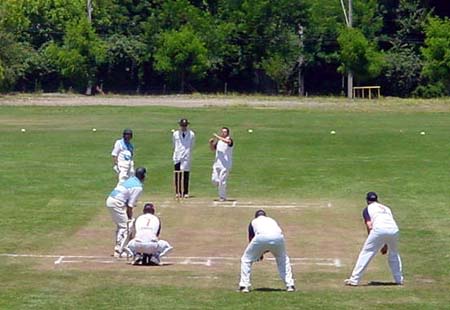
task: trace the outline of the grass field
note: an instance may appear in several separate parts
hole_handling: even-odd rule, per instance
[[[0,192],[2,199],[0,226],[0,254],[42,254],[50,257],[0,257],[0,309],[7,309],[367,309],[448,309],[450,281],[449,255],[450,112],[427,110],[425,103],[416,108],[385,105],[364,111],[364,107],[342,111],[336,108],[210,107],[185,109],[178,107],[52,107],[0,106],[0,157],[2,161]],[[113,225],[104,206],[104,200],[116,182],[111,166],[110,152],[114,141],[126,126],[135,130],[136,164],[149,168],[149,175],[141,201],[155,201],[163,224],[162,236],[176,247],[167,260],[172,264],[161,267],[132,267],[121,261],[107,264],[94,260],[55,263],[60,256],[93,256],[106,258],[111,254]],[[356,288],[344,287],[342,282],[350,273],[366,234],[361,218],[365,193],[370,190],[377,191],[381,201],[391,206],[401,230],[400,250],[406,279],[404,287],[364,285]],[[257,206],[267,206],[268,215],[275,217],[284,229],[289,257],[298,259],[293,267],[298,291],[292,294],[281,291],[283,287],[272,261],[268,260],[255,264],[252,283],[255,290],[249,294],[236,294],[239,272],[239,258],[246,246],[246,230]],[[179,203],[172,199],[171,131],[180,117],[188,117],[197,136],[192,173],[192,199]],[[230,126],[235,142],[234,165],[229,182],[229,197],[237,202],[234,208],[212,203],[218,193],[210,183],[210,171],[214,155],[208,148],[207,139],[222,125]],[[385,257],[376,257],[362,281],[392,281]]]

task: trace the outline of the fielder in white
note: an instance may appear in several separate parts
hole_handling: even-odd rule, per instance
[[[389,264],[394,280],[397,285],[402,285],[404,280],[403,277],[401,259],[398,250],[399,229],[394,219],[390,208],[378,202],[378,195],[374,192],[369,192],[366,196],[367,206],[363,211],[363,216],[368,232],[368,236],[360,253],[350,278],[345,280],[344,284],[351,286],[357,286],[360,282],[362,276],[364,272],[371,260],[379,250],[384,256],[388,251],[388,258]]]
[[[136,265],[140,263],[145,264],[151,264],[160,265],[160,258],[164,256],[174,248],[166,241],[158,239],[161,231],[161,220],[155,215],[155,206],[151,203],[145,203],[143,210],[143,214],[136,218],[136,219],[131,230],[131,238],[134,238],[127,244],[127,251],[134,257],[132,265]]]
[[[255,213],[255,217],[251,222],[248,229],[249,239],[249,243],[241,259],[241,270],[239,288],[240,292],[249,292],[251,285],[250,281],[252,264],[257,261],[262,260],[264,253],[271,252],[276,260],[279,274],[286,286],[286,289],[289,293],[295,291],[294,281],[289,257],[286,252],[284,236],[281,229],[275,220],[266,216],[265,210],[259,210]]]
[[[180,129],[174,132],[172,137],[173,149],[173,155],[174,171],[180,171],[184,174],[182,179],[180,174],[176,177],[175,181],[176,197],[179,198],[182,194],[185,198],[189,198],[189,180],[191,167],[192,157],[192,153],[195,143],[195,134],[192,130],[188,129],[189,121],[186,119],[181,119],[179,122]],[[181,184],[181,180],[183,180],[183,184]]]
[[[124,247],[128,239],[128,229],[133,217],[133,209],[136,205],[137,201],[143,190],[143,183],[146,177],[146,168],[141,167],[136,169],[135,176],[132,177],[123,182],[118,184],[110,194],[106,201],[106,206],[111,214],[113,221],[116,225],[114,256],[118,257],[122,256]]]
[[[124,181],[130,177],[134,175],[134,163],[133,159],[134,151],[134,147],[131,141],[133,134],[132,129],[125,129],[123,132],[123,138],[116,140],[111,154],[113,162],[113,170],[117,173],[118,177],[119,183]]]
[[[234,143],[233,139],[230,136],[230,130],[226,127],[221,127],[220,135],[214,134],[214,138],[209,139],[210,150],[215,151],[215,161],[213,165],[212,174],[211,178],[214,185],[218,186],[219,198],[220,201],[225,201],[227,198],[227,182],[232,166],[232,159]]]

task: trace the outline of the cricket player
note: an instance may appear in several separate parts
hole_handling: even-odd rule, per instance
[[[123,134],[123,138],[116,140],[111,154],[113,163],[113,169],[118,175],[119,183],[124,181],[130,177],[134,175],[134,163],[133,159],[134,151],[134,147],[131,141],[134,132],[130,129],[124,129]]]
[[[241,259],[241,271],[239,289],[242,292],[249,292],[251,286],[250,281],[252,264],[257,261],[262,260],[264,253],[271,252],[275,258],[277,263],[279,275],[286,285],[286,289],[289,293],[295,291],[294,281],[289,257],[286,252],[284,236],[281,229],[275,220],[266,216],[266,212],[263,210],[259,210],[255,213],[255,217],[251,222],[248,228],[249,243]]]
[[[116,225],[114,256],[121,257],[123,253],[124,246],[128,240],[128,226],[132,220],[133,216],[133,209],[136,205],[137,201],[143,190],[143,183],[146,177],[146,168],[140,167],[136,169],[135,176],[131,177],[125,181],[118,184],[110,194],[106,201],[106,206],[111,214],[113,221]]]
[[[155,214],[155,206],[151,203],[146,203],[143,208],[143,214],[136,218],[131,233],[133,239],[127,244],[127,251],[134,257],[132,265],[136,265],[140,263],[145,264],[151,263],[156,265],[160,265],[160,258],[164,256],[174,248],[166,241],[158,239],[161,231],[161,221]],[[145,261],[148,257],[149,262]]]
[[[189,198],[189,181],[192,157],[192,153],[195,143],[195,134],[192,130],[188,129],[189,121],[186,119],[181,119],[179,122],[180,129],[176,131],[173,134],[172,140],[173,144],[173,155],[174,171],[180,171],[184,174],[182,178],[180,174],[176,175],[175,182],[176,198]],[[181,183],[183,179],[183,185]]]
[[[214,185],[218,186],[219,198],[220,201],[226,201],[227,197],[227,180],[231,170],[232,166],[232,159],[234,143],[233,139],[230,136],[230,130],[226,127],[222,127],[220,131],[220,135],[213,133],[214,137],[209,140],[210,149],[215,152],[215,161],[213,165],[212,174],[211,178]]]
[[[401,260],[398,250],[399,229],[394,219],[390,208],[378,202],[378,195],[374,192],[369,192],[366,196],[367,207],[363,211],[363,218],[365,222],[368,233],[368,237],[364,244],[350,278],[345,280],[344,284],[351,286],[357,286],[360,282],[362,276],[367,266],[379,250],[384,255],[388,252],[388,261],[394,280],[397,285],[403,285],[402,267]]]

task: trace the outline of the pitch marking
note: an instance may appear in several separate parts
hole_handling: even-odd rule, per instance
[[[62,263],[64,258],[64,256],[60,256],[54,263],[56,265],[58,265]]]
[[[103,256],[64,255],[25,254],[0,253],[0,257],[27,258],[52,258],[57,260],[53,261],[55,265],[70,264],[94,263],[107,264],[121,263],[125,260],[118,258]],[[233,257],[227,256],[223,257],[219,256],[191,256],[187,257],[181,256],[170,256],[172,257],[163,258],[161,262],[168,264],[193,265],[203,265],[209,267],[214,264],[221,263],[227,265],[231,265],[235,262],[240,260],[240,257]],[[292,265],[307,265],[328,266],[332,266],[339,268],[343,266],[340,259],[336,258],[312,258],[302,257],[300,258],[290,258]],[[269,257],[264,259],[275,264],[275,258]]]

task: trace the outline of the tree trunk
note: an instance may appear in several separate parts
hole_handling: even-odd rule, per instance
[[[92,82],[93,81],[89,80],[87,85],[86,88],[85,95],[90,96],[92,95]]]
[[[303,68],[301,63],[299,63],[298,76],[298,95],[300,96],[304,96],[305,94],[304,79]]]
[[[354,98],[353,97],[353,75],[352,71],[349,71],[347,77],[347,97],[350,99]]]

